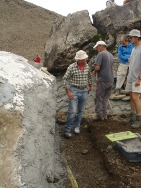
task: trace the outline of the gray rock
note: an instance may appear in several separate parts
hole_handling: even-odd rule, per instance
[[[126,97],[126,95],[122,94],[117,95],[113,94],[110,96],[110,100],[120,100]]]
[[[3,138],[3,142],[0,146],[0,157],[1,161],[0,172],[0,187],[7,181],[7,187],[43,187],[41,188],[48,187],[50,182],[57,182],[58,180],[53,177],[53,181],[50,177],[46,182],[46,176],[51,173],[52,175],[56,171],[62,170],[60,165],[56,166],[55,161],[57,159],[54,147],[55,147],[55,127],[55,114],[56,110],[55,105],[55,85],[56,81],[54,76],[47,74],[42,71],[38,70],[29,64],[27,59],[8,52],[0,52],[0,121],[1,125],[0,134]],[[8,180],[4,179],[8,176]],[[59,163],[59,159],[57,163]]]
[[[82,151],[82,154],[86,155],[87,153],[88,155],[89,150],[86,149]]]
[[[125,6],[118,6],[107,8],[101,11],[97,12],[93,15],[92,14],[93,19],[93,23],[94,27],[96,27],[100,33],[105,34],[112,34],[117,35],[117,33],[121,33],[119,32],[125,33],[133,28],[140,29],[141,25],[140,23],[141,17],[141,13],[140,15],[141,9],[141,1],[139,0],[133,0]]]
[[[97,33],[97,29],[93,27],[87,10],[83,10],[85,11],[80,11],[73,14],[69,14],[66,18],[59,19],[55,24],[52,29],[51,35],[49,40],[46,41],[45,50],[45,61],[44,66],[47,66],[49,72],[50,71],[64,71],[67,67],[67,66],[73,62],[73,59],[76,52],[80,49],[82,49],[88,51],[89,47],[91,50],[93,45],[89,46],[88,44]]]

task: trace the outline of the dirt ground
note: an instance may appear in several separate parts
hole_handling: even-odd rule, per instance
[[[125,157],[123,157],[115,147],[115,145],[104,136],[110,133],[115,133],[123,131],[128,131],[137,132],[141,135],[141,128],[136,130],[130,128],[129,124],[123,122],[124,118],[123,119],[110,117],[109,119],[104,121],[98,122],[95,121],[83,122],[81,128],[81,134],[76,136],[74,132],[71,139],[65,139],[63,136],[63,125],[60,125],[60,136],[62,137],[61,150],[62,153],[65,153],[65,156],[73,174],[77,182],[79,188],[112,188],[116,186],[118,188],[137,188],[141,187],[141,180],[140,176],[141,172],[141,163],[132,163],[127,161]],[[71,185],[67,185],[67,188],[72,187]]]
[[[21,123],[21,119],[16,115],[2,108],[0,108],[0,188],[15,188],[15,186],[13,184],[13,179],[18,182],[17,178],[16,173],[14,175],[13,168],[16,172],[16,168],[18,168],[18,165],[13,154],[13,152],[15,149],[17,141],[23,130],[22,131]]]
[[[29,60],[33,60],[33,58],[35,58],[37,54],[41,57],[41,61],[43,64],[44,58],[44,50],[46,41],[49,39],[50,35],[50,31],[53,25],[55,20],[60,17],[61,18],[62,16],[54,12],[48,10],[27,2],[26,1],[16,0],[1,0],[0,3],[0,21],[1,29],[0,34],[1,32],[0,39],[0,50],[5,51],[11,52],[24,57],[28,59]]]

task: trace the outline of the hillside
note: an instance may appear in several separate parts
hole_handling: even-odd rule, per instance
[[[1,27],[0,32],[0,50],[3,51],[7,51],[15,53],[19,55],[21,55],[30,60],[32,60],[38,53],[41,57],[43,61],[44,47],[45,43],[49,36],[50,30],[54,21],[55,21],[57,17],[63,17],[54,12],[45,9],[30,3],[26,2],[22,0],[1,0],[0,3],[0,23]]]

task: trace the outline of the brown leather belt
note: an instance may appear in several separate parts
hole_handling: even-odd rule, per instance
[[[87,86],[78,86],[72,85],[72,87],[79,88],[77,89],[83,90],[87,88]]]

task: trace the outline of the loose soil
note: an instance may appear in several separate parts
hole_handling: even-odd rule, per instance
[[[141,180],[140,176],[141,172],[141,163],[132,163],[127,161],[126,158],[121,155],[117,149],[115,149],[114,144],[105,137],[105,135],[111,133],[115,133],[123,131],[128,131],[137,132],[141,135],[141,128],[136,130],[130,128],[129,124],[123,122],[121,118],[114,119],[111,117],[107,120],[99,122],[95,121],[83,122],[81,128],[81,132],[79,136],[74,133],[71,139],[65,139],[63,136],[63,126],[60,125],[60,135],[62,138],[61,149],[62,153],[65,153],[65,156],[73,174],[78,184],[78,188],[112,188],[116,186],[118,188],[137,188],[141,187]],[[71,187],[71,185],[66,185],[67,188]]]

